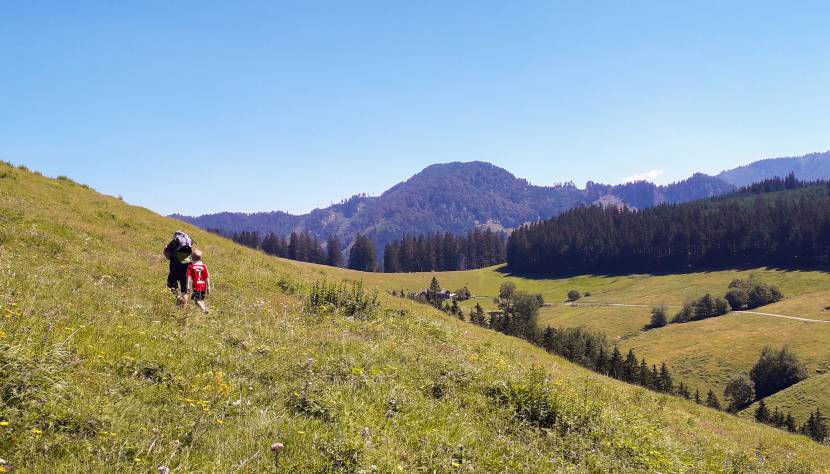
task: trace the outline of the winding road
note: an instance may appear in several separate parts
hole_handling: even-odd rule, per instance
[[[788,319],[810,323],[830,323],[830,320],[819,320],[800,317],[753,311],[742,310],[740,311],[730,311],[733,313],[739,313],[759,315],[773,317]],[[571,306],[604,306],[627,307],[633,307],[650,308],[654,306],[650,305],[632,304],[610,303],[603,303],[597,302],[585,303],[567,302],[565,303],[556,303],[560,305]],[[679,305],[664,305],[673,308],[679,308]]]

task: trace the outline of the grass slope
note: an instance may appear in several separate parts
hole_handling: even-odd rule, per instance
[[[64,180],[54,180],[0,164],[0,454],[3,470],[26,472],[153,472],[162,464],[177,472],[267,472],[275,469],[269,446],[277,440],[286,444],[278,465],[282,472],[385,472],[718,471],[813,472],[830,463],[830,450],[808,440],[593,374],[515,339],[473,327],[423,306],[381,295],[382,308],[368,318],[347,317],[335,306],[315,314],[303,309],[310,282],[323,276],[333,280],[364,275],[277,260]],[[176,310],[164,285],[167,264],[159,254],[171,231],[181,226],[196,238],[215,279],[210,316]]]
[[[830,313],[824,310],[830,300],[830,274],[816,271],[787,271],[763,268],[744,271],[735,270],[666,275],[582,276],[546,279],[524,278],[507,274],[499,266],[462,272],[391,274],[366,274],[365,279],[383,289],[401,289],[416,290],[427,286],[432,276],[436,276],[443,286],[454,290],[467,285],[478,298],[462,304],[468,309],[477,302],[488,308],[495,308],[492,299],[504,281],[513,281],[522,290],[542,293],[549,304],[540,310],[539,325],[584,326],[604,332],[626,352],[630,347],[653,363],[666,362],[675,373],[703,393],[712,388],[721,398],[727,380],[736,373],[749,370],[766,344],[777,347],[787,343],[806,364],[810,375],[830,370],[830,324],[809,323],[760,315],[733,313],[723,317],[684,324],[674,324],[660,329],[644,332],[641,328],[650,321],[651,305],[679,305],[692,298],[708,293],[723,296],[731,280],[755,275],[764,281],[779,286],[787,297],[781,302],[753,310],[823,320],[830,319]],[[817,401],[813,406],[799,408],[798,414],[818,407],[830,414],[830,398],[815,385],[808,384],[801,388],[804,397]],[[567,292],[572,289],[592,293],[578,302],[586,306],[563,305]],[[641,305],[646,307],[589,306],[590,302]],[[330,270],[346,279],[350,273],[344,270]]]
[[[823,413],[827,413],[824,407],[827,405],[827,398],[830,393],[830,374],[819,374],[766,398],[765,402],[771,411],[776,407],[782,410],[791,412],[798,420],[806,420],[817,405],[821,408]],[[741,416],[752,419],[758,402],[741,411]]]

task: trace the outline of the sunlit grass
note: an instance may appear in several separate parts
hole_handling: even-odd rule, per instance
[[[0,395],[0,457],[20,472],[157,472],[158,466],[169,466],[172,472],[267,472],[277,467],[284,472],[458,472],[647,471],[679,472],[744,471],[810,472],[830,462],[829,450],[806,439],[747,422],[671,397],[662,396],[585,371],[524,342],[463,323],[427,307],[380,293],[377,311],[355,313],[349,284],[309,306],[314,281],[366,278],[366,298],[384,277],[277,260],[65,180],[52,180],[0,164]],[[177,310],[165,285],[166,264],[160,250],[178,226],[194,235],[215,280],[209,316]],[[563,418],[550,428],[516,416],[518,402],[493,396],[502,387],[520,387],[541,380],[523,403],[554,405]],[[481,271],[482,293],[497,289],[501,276]],[[466,276],[441,277],[445,286],[464,284]],[[582,282],[601,291],[605,280],[590,278]],[[270,447],[276,441],[286,445],[276,461]],[[550,289],[555,293],[578,282],[572,280]],[[565,423],[569,420],[590,420],[590,427]]]

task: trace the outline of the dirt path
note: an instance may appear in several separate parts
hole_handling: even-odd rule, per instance
[[[830,320],[819,320],[800,317],[761,312],[743,310],[741,311],[732,311],[732,313],[739,313],[750,314],[774,317],[794,320],[811,323],[830,323]],[[625,307],[650,308],[654,306],[650,305],[632,304],[608,303],[593,302],[587,303],[566,302],[568,303],[559,303],[560,305],[571,306],[602,306]],[[682,307],[678,305],[665,305],[666,307],[675,308]]]

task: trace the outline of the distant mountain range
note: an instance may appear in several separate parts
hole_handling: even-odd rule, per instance
[[[583,190],[571,183],[543,186],[533,185],[501,168],[485,162],[456,162],[432,165],[376,197],[357,195],[337,204],[302,215],[294,215],[280,211],[252,213],[225,212],[194,217],[175,214],[171,216],[206,229],[217,230],[228,235],[245,230],[286,235],[293,231],[308,231],[323,241],[331,234],[336,234],[344,244],[350,245],[357,233],[367,235],[380,247],[404,235],[437,232],[464,233],[478,226],[485,226],[497,230],[508,230],[530,221],[549,218],[576,206],[594,204],[625,206],[641,209],[664,203],[685,202],[724,194],[757,181],[794,172],[798,179],[807,180],[830,178],[830,151],[792,158],[778,158],[759,161],[711,176],[697,173],[685,180],[667,185],[658,185],[643,181],[614,185],[588,182]]]

